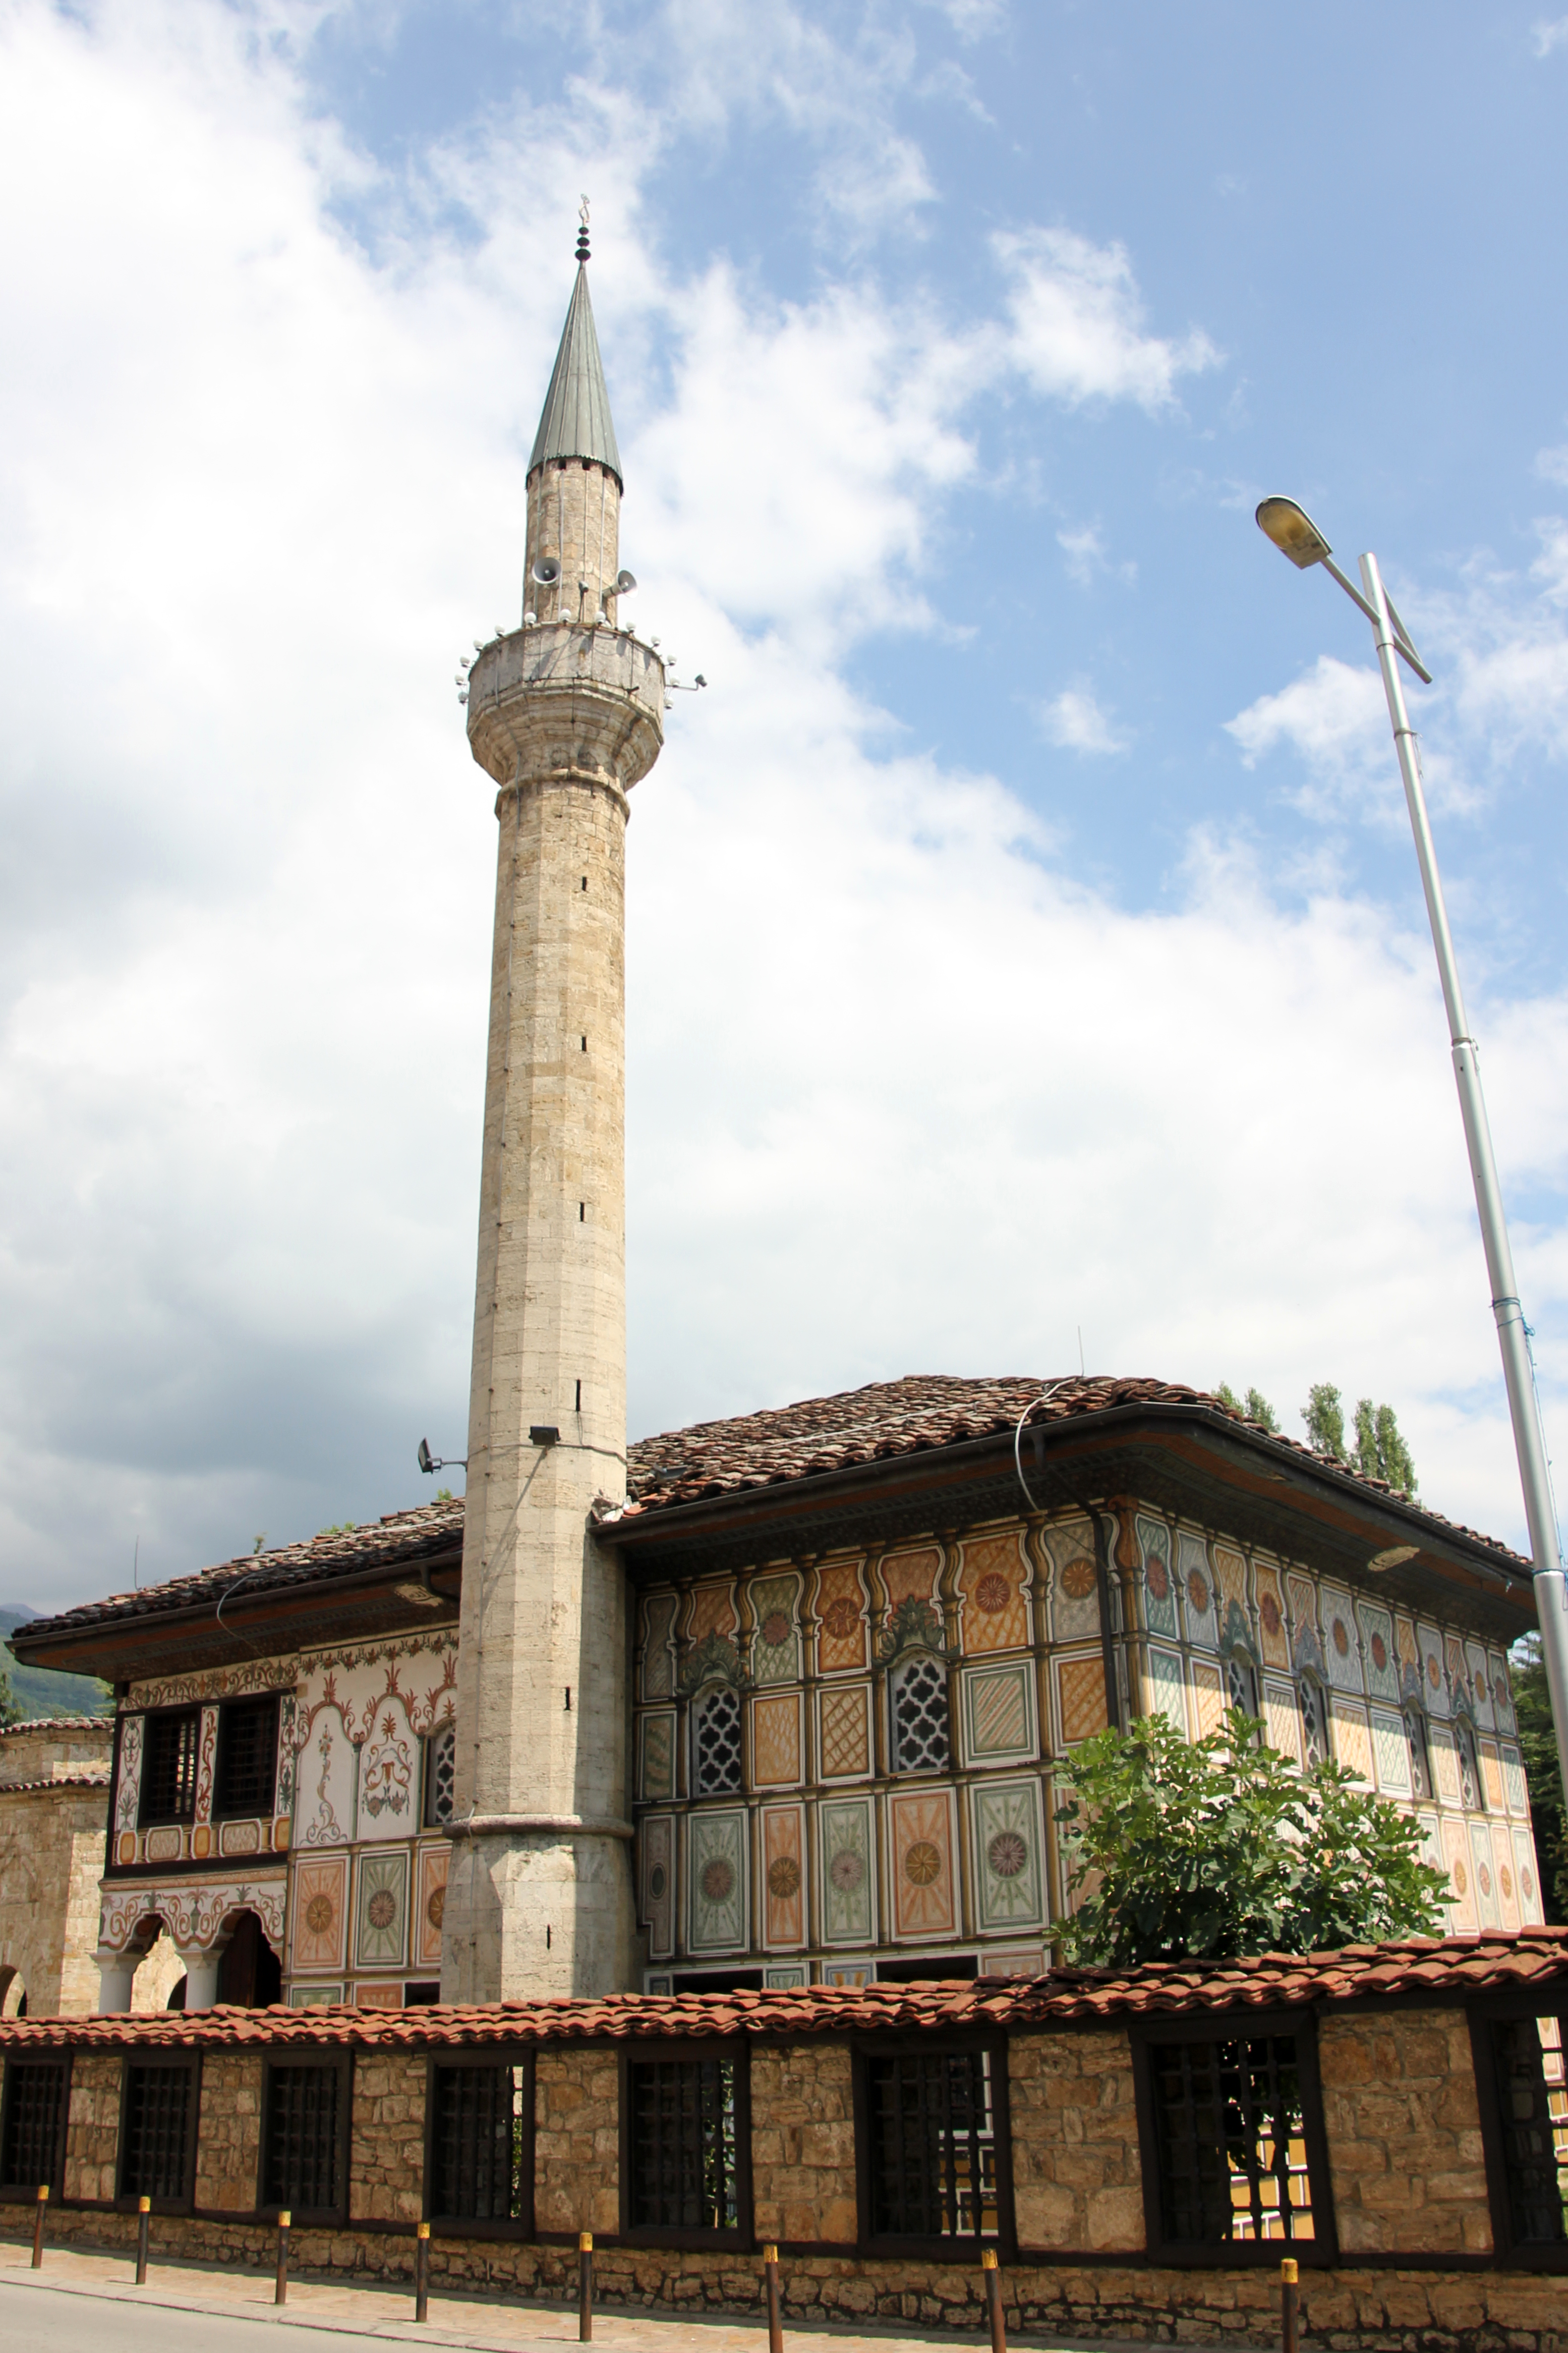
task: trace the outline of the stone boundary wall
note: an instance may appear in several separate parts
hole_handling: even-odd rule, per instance
[[[1568,2353],[1568,2304],[1561,2274],[1401,2270],[1394,2265],[1301,2272],[1302,2344],[1324,2353]],[[1002,2272],[1008,2328],[1067,2339],[1279,2347],[1279,2282],[1273,2269],[1167,2268],[1133,2263],[1032,2265],[1023,2259]],[[985,2331],[980,2270],[954,2264],[861,2259],[847,2254],[781,2260],[785,2323],[897,2323]],[[741,2254],[610,2248],[595,2253],[595,2303],[606,2308],[762,2315],[761,2258]],[[431,2289],[574,2305],[578,2265],[575,2247],[431,2237]],[[290,2244],[291,2276],[413,2286],[413,2229],[375,2233],[353,2227],[338,2232],[295,2229]],[[151,2261],[219,2263],[268,2271],[276,2257],[276,2234],[270,2227],[154,2215],[151,2224]],[[47,2243],[117,2253],[133,2263],[137,2221],[133,2215],[51,2210]],[[20,2244],[31,2239],[29,2209],[0,2208],[0,2239]]]

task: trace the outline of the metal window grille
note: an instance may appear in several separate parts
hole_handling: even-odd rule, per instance
[[[1403,1719],[1411,1767],[1413,1794],[1416,1799],[1429,1799],[1432,1794],[1430,1766],[1423,1717],[1417,1710],[1405,1709]]]
[[[278,1703],[274,1696],[224,1706],[220,1717],[215,1814],[223,1817],[270,1815],[274,1804],[278,1730]]]
[[[0,2153],[0,2188],[35,2192],[39,2186],[48,2185],[58,2194],[62,2179],[69,2063],[65,2061],[29,2062],[13,2058],[7,2066],[3,2144]]]
[[[426,1743],[424,1817],[424,1827],[445,1830],[449,1824],[454,1808],[456,1745],[456,1724],[447,1722],[430,1736]]]
[[[1244,1660],[1233,1653],[1226,1662],[1225,1669],[1227,1697],[1229,1705],[1253,1717],[1258,1714],[1256,1678],[1251,1666]]]
[[[189,2195],[188,2168],[195,2071],[185,2063],[133,2063],[127,2067],[120,2191],[123,2198],[147,2196],[155,2200],[184,2201]]]
[[[1456,1725],[1456,1741],[1459,1767],[1462,1804],[1467,1810],[1484,1810],[1473,1736],[1468,1725],[1460,1723]]]
[[[525,2071],[519,2065],[442,2064],[435,2072],[429,2211],[441,2219],[501,2222],[521,2221],[525,2172],[523,2087]]]
[[[342,2073],[335,2063],[273,2064],[268,2074],[264,2166],[265,2204],[306,2212],[324,2212],[342,2209]]]
[[[1565,2081],[1562,2020],[1538,2016],[1495,2025],[1493,2045],[1512,2238],[1516,2243],[1563,2242],[1568,2236],[1568,2085]]]
[[[897,1673],[893,1685],[894,1761],[897,1771],[946,1770],[950,1762],[949,1718],[946,1672],[941,1662],[929,1656],[917,1657]]]
[[[631,2224],[713,2232],[739,2229],[736,2060],[723,2058],[632,2063],[628,2068],[631,2117]]]
[[[1326,1761],[1329,1754],[1323,1696],[1321,1689],[1314,1681],[1303,1680],[1300,1685],[1300,1697],[1304,1754],[1306,1769],[1310,1770]]]
[[[698,1705],[695,1735],[697,1794],[703,1796],[738,1791],[742,1785],[742,1701],[739,1694],[725,1684],[711,1690]]]
[[[141,1817],[143,1823],[185,1822],[194,1819],[196,1781],[199,1710],[155,1715],[148,1718],[142,1772]]]
[[[994,2239],[998,2230],[994,2125],[989,2053],[971,2051],[869,2057],[867,2063],[867,2106],[869,2132],[870,2228],[873,2234],[931,2240],[945,2238]]]
[[[1194,2041],[1152,2046],[1148,2054],[1155,2112],[1160,2202],[1163,2236],[1175,2244],[1311,2241],[1315,2233],[1296,2037],[1286,2035],[1213,2042]]]

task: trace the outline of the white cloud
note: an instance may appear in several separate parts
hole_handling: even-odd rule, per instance
[[[1082,683],[1064,690],[1040,708],[1041,723],[1048,740],[1058,747],[1092,754],[1116,754],[1127,748],[1124,741],[1116,734],[1109,716],[1089,687]]]
[[[1130,583],[1137,577],[1137,565],[1131,560],[1113,564],[1106,549],[1101,530],[1097,522],[1058,531],[1056,539],[1062,549],[1069,575],[1081,586],[1088,586],[1100,575],[1108,574]]]
[[[1539,58],[1544,58],[1559,47],[1568,43],[1568,16],[1554,20],[1538,20],[1531,30],[1535,55]]]
[[[1311,670],[1278,692],[1263,696],[1226,724],[1249,768],[1283,744],[1294,750],[1319,776],[1360,778],[1387,737],[1387,711],[1380,679],[1373,669],[1353,667],[1330,656],[1321,656]]]
[[[1011,360],[1041,392],[1072,406],[1098,399],[1128,399],[1153,413],[1173,402],[1178,377],[1216,365],[1220,355],[1203,331],[1194,329],[1179,342],[1143,332],[1143,308],[1127,252],[1121,245],[1099,246],[1066,228],[1040,228],[1019,233],[998,233],[991,241],[1008,280],[1013,328]]]
[[[1568,486],[1568,443],[1542,449],[1536,454],[1535,470],[1542,478],[1563,486]]]

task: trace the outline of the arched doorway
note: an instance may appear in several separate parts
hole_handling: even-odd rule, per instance
[[[12,1966],[0,1965],[0,2016],[8,2019],[25,2019],[28,2013],[26,1989],[20,1971]]]
[[[281,2001],[281,1962],[268,1940],[259,1919],[254,1912],[247,1909],[231,1917],[229,1940],[219,1959],[216,2002],[249,2007],[268,2006]],[[183,1993],[183,1982],[175,1993]]]

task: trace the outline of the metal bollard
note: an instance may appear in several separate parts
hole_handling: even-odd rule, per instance
[[[1280,2270],[1281,2327],[1282,2353],[1299,2353],[1299,2266],[1297,2259],[1281,2260]]]
[[[145,2284],[147,2275],[151,2200],[149,2196],[142,2195],[138,2200],[138,2227],[135,2284]]]
[[[996,2253],[988,2249],[982,2252],[982,2268],[993,2353],[1006,2353],[1006,2343],[1004,2307]]]
[[[767,2315],[769,2353],[783,2353],[783,2337],[777,2245],[765,2244],[763,2253]]]
[[[416,2229],[416,2262],[415,2319],[416,2323],[427,2322],[428,2284],[429,2222],[421,2221]]]
[[[291,2213],[290,2210],[280,2210],[278,2215],[278,2241],[275,2287],[275,2306],[282,2306],[287,2302],[288,2265]]]
[[[593,2236],[588,2231],[579,2233],[579,2342],[591,2342],[593,2335],[593,2294],[594,2290]]]
[[[44,2234],[49,2192],[48,2185],[42,2185],[37,2189],[32,2249],[31,2268],[37,2269],[42,2267]]]

